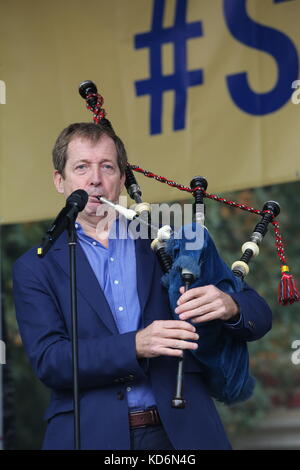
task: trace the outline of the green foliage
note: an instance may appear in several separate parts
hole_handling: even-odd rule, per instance
[[[270,400],[264,388],[260,382],[257,382],[253,396],[248,401],[230,406],[225,405],[217,402],[216,405],[222,419],[223,423],[230,438],[234,438],[240,433],[246,432],[250,429],[255,428],[263,418],[267,412],[271,409],[272,405]]]
[[[250,273],[246,280],[269,304],[273,313],[273,328],[264,338],[248,344],[252,374],[257,378],[257,384],[254,395],[248,402],[231,407],[217,404],[226,428],[232,436],[248,429],[253,428],[276,403],[285,406],[289,406],[289,399],[297,389],[299,382],[300,366],[294,366],[289,358],[292,352],[291,345],[294,340],[300,338],[299,303],[286,306],[278,305],[277,296],[278,283],[281,275],[279,259],[276,254],[274,230],[270,223],[269,229],[260,247],[260,255],[250,262]],[[278,201],[281,207],[281,212],[277,219],[280,223],[281,233],[284,240],[287,260],[290,269],[300,288],[300,249],[298,241],[300,237],[299,198],[300,182],[273,186],[223,195],[227,199],[240,202],[260,210],[266,201],[273,200]],[[221,255],[229,266],[241,256],[240,246],[248,239],[260,217],[207,200],[207,208],[206,225],[210,231]]]
[[[15,415],[14,423],[15,435],[13,440],[15,449],[40,449],[45,425],[42,418],[48,399],[49,392],[45,388],[34,375],[28,360],[23,349],[16,320],[12,294],[12,267],[15,260],[31,247],[39,243],[50,222],[45,222],[31,223],[3,226],[1,228],[2,280],[4,296],[4,314],[7,334],[6,341],[8,360],[4,368],[9,368],[14,383],[13,390],[14,405],[12,411]]]

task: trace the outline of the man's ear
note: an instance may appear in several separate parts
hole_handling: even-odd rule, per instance
[[[64,193],[64,183],[63,185],[64,180],[63,176],[61,174],[58,170],[55,170],[53,174],[53,178],[54,184],[56,188],[57,191],[62,194]]]
[[[124,173],[121,177],[121,190],[123,190],[125,183],[126,178],[126,174]]]

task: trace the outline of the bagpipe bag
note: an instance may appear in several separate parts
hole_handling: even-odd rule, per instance
[[[226,328],[223,320],[217,319],[211,321],[195,324],[199,337],[197,350],[191,352],[201,364],[205,381],[208,386],[211,395],[217,400],[226,404],[232,404],[246,400],[252,395],[256,380],[249,374],[249,357],[247,343],[239,341],[232,335],[230,329]],[[215,245],[207,229],[202,225],[194,223],[183,227],[169,239],[166,249],[174,261],[171,270],[163,276],[162,281],[164,285],[168,290],[171,307],[174,312],[177,305],[177,301],[180,296],[179,288],[183,285],[181,274],[183,268],[187,269],[193,273],[195,280],[191,288],[203,286],[212,284],[227,294],[242,291],[246,284],[239,278],[235,276],[219,255]],[[174,314],[174,319],[178,319],[178,315]]]

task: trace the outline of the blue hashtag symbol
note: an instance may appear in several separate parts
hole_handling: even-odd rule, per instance
[[[201,22],[186,23],[187,0],[177,0],[174,26],[167,28],[163,28],[163,19],[165,7],[165,0],[154,0],[153,16],[152,21],[152,28],[150,32],[143,33],[135,35],[135,49],[149,48],[150,58],[150,79],[140,80],[135,82],[137,96],[150,95],[151,99],[150,120],[150,130],[151,134],[160,134],[162,131],[162,108],[163,92],[170,90],[174,90],[175,96],[173,123],[173,130],[180,130],[185,128],[185,118],[187,99],[187,91],[188,87],[199,85],[203,83],[203,74],[202,70],[187,71],[187,53],[186,42],[188,39],[202,36],[202,26]],[[162,75],[162,45],[167,43],[173,43],[174,47],[174,73],[171,75]]]

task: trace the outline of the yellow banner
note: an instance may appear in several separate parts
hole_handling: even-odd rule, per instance
[[[300,177],[299,146],[300,96],[298,79],[300,40],[300,0],[150,0],[91,0],[87,3],[77,0],[11,0],[0,4],[0,152],[1,157],[0,190],[0,216],[2,223],[53,218],[64,202],[55,192],[52,182],[51,149],[58,133],[71,122],[90,121],[92,117],[78,93],[78,84],[84,80],[94,80],[105,99],[104,106],[115,129],[126,144],[130,162],[186,185],[196,174],[207,177],[209,192],[217,192],[292,181]],[[186,194],[138,175],[144,199],[150,202],[167,201],[183,198]]]

